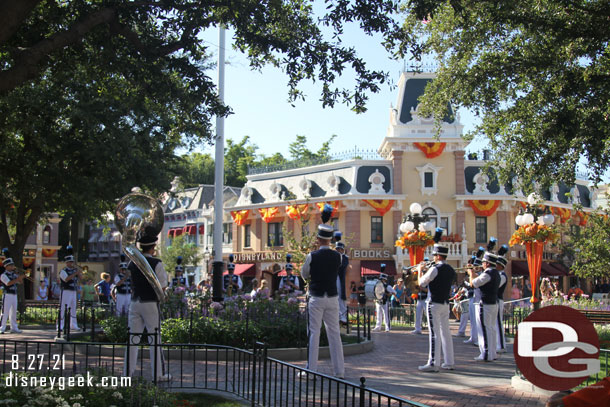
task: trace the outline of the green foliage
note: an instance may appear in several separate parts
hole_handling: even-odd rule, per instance
[[[99,321],[99,323],[105,336],[107,341],[113,343],[127,343],[128,339],[128,322],[127,317],[121,316],[121,317],[112,315]]]
[[[255,153],[258,148],[254,145],[249,143],[249,136],[244,136],[241,141],[237,143],[230,139],[226,140],[224,163],[225,173],[225,184],[231,186],[243,186],[247,180],[246,178],[248,166],[252,166],[255,161],[256,157]]]
[[[315,153],[308,149],[306,145],[307,141],[306,136],[302,135],[297,135],[296,140],[289,145],[289,149],[291,156],[292,160],[297,161],[302,161],[313,162],[317,160],[326,159],[329,157],[330,145],[337,136],[333,134],[328,140],[324,142],[321,148]]]
[[[201,184],[209,185],[214,184],[214,159],[210,154],[206,154],[195,152],[181,156],[179,167],[177,171],[180,178],[181,187],[184,188],[196,187]]]
[[[608,267],[610,263],[610,253],[607,248],[610,242],[610,213],[607,209],[606,211],[598,210],[589,214],[586,226],[581,226],[575,231],[569,230],[567,231],[569,238],[561,247],[563,253],[567,255],[572,261],[571,269],[578,276],[582,278],[606,278],[610,277],[610,271]]]
[[[387,44],[404,56],[409,50],[417,56],[432,55],[439,63],[437,79],[429,84],[421,103],[422,115],[434,114],[437,119],[446,116],[448,103],[469,109],[483,120],[468,137],[481,135],[488,139],[494,154],[494,166],[503,182],[517,175],[524,187],[530,187],[535,180],[543,186],[561,180],[571,185],[574,179],[576,166],[581,158],[585,158],[589,178],[598,183],[608,167],[610,130],[610,104],[608,42],[610,36],[607,26],[610,3],[600,0],[587,1],[521,0],[506,2],[472,0],[442,1],[415,0],[405,3],[403,11],[407,14],[405,29],[410,35],[395,38]]]
[[[186,238],[186,235],[180,235],[173,238],[170,246],[161,245],[161,255],[160,257],[168,274],[172,275],[177,264],[176,260],[178,256],[182,256],[182,266],[193,266],[199,264],[201,258],[198,253],[197,246],[195,243],[189,243]]]

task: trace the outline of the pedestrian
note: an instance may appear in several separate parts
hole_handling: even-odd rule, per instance
[[[350,306],[355,308],[358,304],[358,289],[356,285],[356,282],[352,280],[350,283]]]
[[[47,301],[49,292],[48,288],[46,284],[46,282],[43,278],[43,280],[40,280],[40,284],[38,289],[37,298],[35,298],[39,301]]]
[[[333,236],[333,228],[327,224],[333,211],[332,206],[326,204],[322,212],[322,224],[318,225],[317,241],[319,249],[308,254],[302,267],[301,276],[305,279],[309,279],[308,321],[309,337],[309,348],[307,369],[317,371],[321,325],[323,321],[324,323],[328,340],[333,368],[333,374],[342,380],[345,375],[343,349],[340,335],[338,294],[336,281],[342,260],[341,254],[330,248],[330,242]]]
[[[388,284],[387,280],[388,278],[387,274],[384,273],[386,266],[385,264],[381,264],[381,272],[379,278],[383,285],[384,289],[384,293],[381,299],[375,299],[376,309],[376,325],[372,331],[379,332],[381,329],[382,321],[385,327],[385,332],[389,332],[391,328],[390,318],[389,311],[389,305],[391,296],[396,294],[396,292],[392,286]]]
[[[391,300],[392,307],[400,307],[403,302],[404,302],[403,298],[405,291],[405,289],[402,278],[399,278],[393,288],[396,293],[392,295]]]
[[[130,346],[126,348],[124,375],[132,377],[137,367],[138,345],[146,328],[148,340],[153,344],[161,344],[160,331],[160,324],[159,299],[155,290],[145,275],[146,271],[142,270],[132,261],[128,266],[132,282],[132,299],[129,310],[128,325],[131,336],[129,340]],[[163,290],[168,286],[168,277],[164,267],[162,261],[154,256],[157,239],[154,235],[143,234],[138,240],[141,251],[146,261],[156,276]],[[150,353],[151,371],[158,381],[169,381],[172,377],[168,372],[164,373],[164,363],[160,346],[150,346]]]
[[[418,264],[418,285],[429,288],[429,295],[427,301],[427,310],[429,326],[429,352],[427,364],[419,366],[419,371],[438,372],[440,368],[448,370],[454,370],[454,356],[452,339],[449,327],[449,301],[451,285],[456,277],[456,273],[453,267],[446,263],[448,248],[439,243],[443,232],[442,228],[437,228],[434,238],[435,243],[433,251],[434,264],[424,273],[424,263]],[[441,352],[445,363],[441,363]]]
[[[98,297],[99,304],[110,304],[110,283],[111,279],[108,273],[104,272],[100,274],[101,279],[95,286],[96,293]]]
[[[25,277],[25,275],[16,273],[16,267],[8,249],[4,249],[3,252],[5,258],[2,263],[4,270],[0,278],[4,290],[4,294],[2,306],[2,314],[0,328],[0,334],[5,334],[7,319],[10,318],[11,332],[14,333],[20,333],[22,332],[18,327],[16,314],[18,305],[18,298],[17,294],[18,284],[22,284]]]

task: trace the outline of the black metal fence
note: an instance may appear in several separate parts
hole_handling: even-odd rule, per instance
[[[361,378],[358,384],[308,370],[295,365],[268,357],[266,345],[256,342],[251,350],[218,345],[194,344],[158,344],[154,342],[148,346],[139,346],[138,361],[134,375],[156,382],[158,386],[170,389],[184,389],[217,390],[235,394],[251,402],[252,406],[350,406],[354,407],[409,406],[420,406],[424,405],[366,387],[366,378]],[[10,373],[17,374],[25,372],[67,377],[94,371],[102,371],[108,376],[119,377],[123,375],[127,344],[78,343],[72,342],[42,342],[0,340],[0,370],[3,374]],[[167,376],[157,378],[155,364],[161,362],[150,358],[149,352],[144,352],[146,347],[161,350],[165,372],[172,376],[166,381]]]

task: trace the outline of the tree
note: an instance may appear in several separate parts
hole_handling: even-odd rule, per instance
[[[195,187],[201,184],[214,184],[214,175],[215,167],[214,160],[210,154],[206,154],[194,152],[183,156],[181,158],[178,171],[182,188],[186,188]]]
[[[608,55],[610,3],[602,0],[519,0],[508,2],[464,0],[439,1],[415,0],[406,3],[404,10],[408,15],[404,27],[409,35],[390,42],[404,56],[409,49],[418,56],[433,55],[439,63],[436,79],[428,85],[421,104],[424,114],[433,114],[437,118],[445,117],[448,103],[469,109],[481,117],[481,123],[469,136],[480,134],[488,138],[494,154],[494,166],[504,181],[517,174],[523,186],[530,186],[535,179],[542,186],[561,180],[571,185],[575,177],[575,170],[580,158],[586,159],[588,177],[598,183],[608,168],[610,131],[610,61]]]
[[[293,161],[314,162],[330,158],[329,157],[330,145],[337,135],[331,135],[329,139],[323,143],[321,148],[315,153],[310,150],[307,146],[307,138],[303,135],[297,135],[296,140],[289,145],[289,151]]]
[[[193,243],[189,243],[183,234],[173,239],[170,246],[161,245],[161,259],[169,276],[173,273],[177,264],[177,257],[182,256],[182,262],[183,266],[197,266],[201,260],[201,258],[198,254],[197,244]]]
[[[225,173],[225,185],[241,187],[247,182],[246,176],[248,173],[248,167],[252,166],[256,159],[256,154],[257,146],[249,143],[249,136],[244,136],[241,141],[237,143],[230,139],[226,140],[224,163]]]

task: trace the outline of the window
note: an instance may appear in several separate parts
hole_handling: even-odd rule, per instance
[[[479,243],[483,243],[487,242],[487,217],[476,217],[475,222],[476,238],[476,242]]]
[[[434,229],[440,225],[438,225],[437,212],[433,208],[427,207],[422,211],[422,215],[428,215],[429,219],[434,225]]]
[[[334,231],[340,230],[339,229],[339,219],[337,218],[331,218],[330,223],[332,226]]]
[[[244,238],[243,247],[249,248],[250,246],[251,248],[251,235],[250,237],[251,226],[250,224],[246,224],[245,226],[244,224]]]
[[[282,222],[278,223],[268,223],[268,241],[267,245],[270,247],[277,246],[283,246]]]
[[[432,172],[425,172],[424,175],[424,187],[427,188],[433,188],[434,186],[434,173]]]
[[[374,243],[378,243],[383,242],[383,218],[380,216],[372,216],[371,219],[371,242]]]
[[[49,244],[50,242],[50,237],[51,229],[50,225],[46,225],[43,231],[43,244]]]
[[[440,220],[440,227],[444,229],[448,234],[449,230],[449,218],[447,217],[441,217]]]
[[[223,223],[223,244],[228,244],[232,243],[232,223]]]

